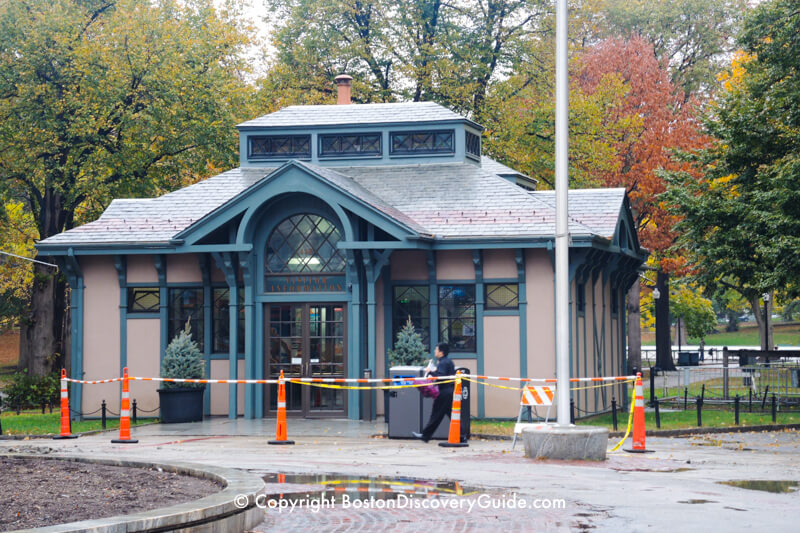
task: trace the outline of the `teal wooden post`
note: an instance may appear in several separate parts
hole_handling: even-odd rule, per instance
[[[212,254],[218,267],[224,274],[229,291],[229,370],[228,375],[230,379],[238,379],[238,355],[239,349],[238,342],[239,290],[238,292],[235,262],[231,253],[225,252],[221,254],[217,253]],[[238,397],[236,384],[229,384],[228,395],[228,419],[236,419],[238,411]]]
[[[252,253],[239,253],[239,267],[242,273],[244,284],[245,294],[244,298],[245,320],[245,379],[254,379],[255,373],[254,334],[253,336],[254,322],[254,297],[252,267]],[[249,384],[245,386],[245,395],[244,416],[247,420],[255,417],[254,407],[255,399],[255,385]]]
[[[127,366],[127,309],[128,305],[127,300],[127,272],[126,257],[121,255],[114,255],[114,265],[118,275],[118,281],[120,293],[119,316],[120,323],[119,348],[119,375],[122,376],[123,370]]]
[[[515,249],[515,260],[517,268],[518,286],[519,327],[520,335],[520,360],[519,364],[520,372],[520,377],[524,378],[528,377],[527,342],[527,304],[526,283],[525,260],[525,251],[522,249]]]
[[[475,275],[476,315],[475,333],[476,337],[477,373],[481,375],[485,374],[484,359],[485,346],[484,345],[484,308],[485,300],[483,276],[483,269],[482,254],[480,250],[473,250],[473,259]],[[485,387],[478,387],[478,418],[485,418],[485,396],[484,391]]]
[[[205,362],[206,378],[209,378],[210,368],[210,357],[212,346],[212,330],[213,326],[212,313],[213,295],[210,280],[210,268],[208,254],[203,254],[200,258],[200,268],[203,287],[203,354]],[[210,386],[207,385],[204,390],[203,399],[203,411],[205,415],[210,415]]]

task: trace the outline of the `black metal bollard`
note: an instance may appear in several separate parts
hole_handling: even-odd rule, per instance
[[[697,399],[697,423],[698,427],[702,427],[702,408],[703,400],[702,398],[698,396]]]
[[[684,390],[684,410],[687,410],[688,406],[688,387],[685,387]]]
[[[739,426],[740,420],[740,399],[738,395],[736,395],[734,399],[735,417],[735,425]]]
[[[769,385],[765,386],[765,389],[761,404],[761,410],[763,411],[765,407],[767,397],[769,390]]]
[[[615,396],[612,396],[611,405],[612,403],[612,422],[614,431],[617,431],[618,429],[617,408]]]
[[[526,409],[527,422],[530,423],[532,423],[533,419],[532,418],[532,410],[531,406],[527,406]]]
[[[654,400],[655,416],[656,422],[656,426],[659,430],[661,427],[660,412],[660,408],[658,399],[657,396]]]
[[[655,377],[656,373],[655,368],[651,367],[649,372],[650,390],[650,405],[653,405],[655,401]]]
[[[133,399],[132,405],[131,416],[131,420],[133,425],[137,424],[137,418],[138,420],[137,411],[137,403],[136,399]]]
[[[106,401],[102,399],[101,406],[101,421],[102,429],[106,430],[107,420],[107,410]]]
[[[575,408],[574,399],[570,399],[570,423],[573,424],[575,423]]]
[[[752,389],[749,389],[748,392],[748,406],[749,412],[753,413],[752,412]]]
[[[18,398],[16,406],[16,415],[20,415],[21,413],[21,402]]]
[[[705,389],[705,383],[703,383],[701,387],[701,397],[704,401]]]
[[[2,416],[1,418],[2,413],[2,409],[0,407],[0,435],[1,437],[3,433],[2,428]]]
[[[777,418],[777,410],[776,397],[774,393],[772,394],[771,403],[771,410],[772,422],[776,424]]]

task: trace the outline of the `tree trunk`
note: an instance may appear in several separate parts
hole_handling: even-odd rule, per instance
[[[768,303],[767,301],[766,317],[764,307],[761,303],[758,295],[754,295],[748,299],[752,311],[758,325],[760,340],[760,350],[769,350],[774,348],[774,330],[771,319],[772,307],[772,294],[771,293]]]
[[[45,375],[63,363],[63,350],[64,298],[65,288],[59,272],[54,268],[35,263],[30,308],[28,314],[21,320],[20,337],[20,356],[18,366],[19,371],[26,370],[31,375]]]
[[[640,371],[642,367],[641,358],[641,333],[640,310],[640,292],[641,288],[638,276],[636,281],[627,293],[626,311],[627,309],[628,353],[628,372]]]
[[[656,286],[661,296],[655,301],[656,337],[656,365],[662,370],[675,370],[670,339],[670,322],[669,299],[669,275],[660,270],[657,273]]]
[[[733,311],[727,311],[727,324],[725,330],[727,332],[734,332],[739,331],[738,320],[737,314]]]

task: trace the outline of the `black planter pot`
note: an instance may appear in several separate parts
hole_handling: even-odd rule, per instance
[[[203,395],[206,387],[201,388],[182,388],[158,389],[160,401],[160,417],[162,423],[171,423],[194,422],[203,421]]]

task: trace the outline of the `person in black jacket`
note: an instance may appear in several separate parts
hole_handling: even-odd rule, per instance
[[[438,383],[439,395],[434,401],[432,410],[429,421],[423,429],[422,433],[412,432],[412,436],[421,440],[428,442],[446,415],[449,417],[451,412],[454,389],[454,383],[450,382],[448,383]],[[439,343],[435,348],[435,355],[437,359],[437,366],[435,370],[427,373],[430,376],[451,376],[455,375],[455,367],[453,361],[448,357],[449,351],[449,345],[446,343]]]

